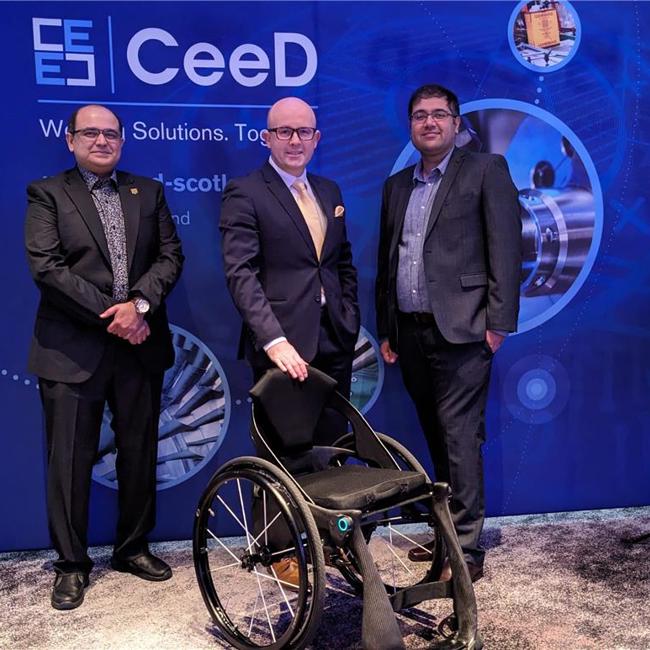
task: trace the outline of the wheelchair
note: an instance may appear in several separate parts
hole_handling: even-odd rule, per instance
[[[477,628],[477,610],[473,587],[452,522],[448,504],[451,491],[446,483],[432,483],[416,458],[396,440],[373,430],[359,411],[336,390],[336,381],[311,366],[304,382],[295,381],[277,369],[269,370],[251,390],[252,404],[251,432],[260,457],[237,457],[223,464],[211,478],[196,508],[193,535],[193,557],[197,579],[204,602],[221,636],[234,648],[301,649],[308,645],[318,630],[324,605],[327,565],[336,570],[363,600],[362,623],[362,647],[377,650],[404,648],[395,613],[434,598],[450,598],[453,602],[451,631],[436,648],[480,650],[482,643]],[[349,421],[352,431],[339,438],[330,448],[313,445],[313,433],[323,408],[334,409]],[[430,562],[410,562],[408,552],[423,531],[435,542]],[[298,585],[284,581],[276,566],[291,557],[298,565]],[[452,581],[436,582],[446,556],[452,567]]]

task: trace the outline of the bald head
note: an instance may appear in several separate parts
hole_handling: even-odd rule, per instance
[[[263,132],[263,139],[271,151],[271,157],[278,167],[296,177],[301,175],[311,159],[320,139],[320,131],[313,131],[316,127],[316,116],[311,107],[301,99],[294,97],[287,97],[278,101],[270,108],[267,118],[267,130]],[[284,127],[293,130],[289,140],[278,138],[276,128]],[[310,129],[308,135],[313,134],[313,138],[309,139],[300,139],[297,129]]]
[[[314,112],[308,104],[302,100],[296,97],[288,97],[279,100],[270,107],[267,117],[267,128],[271,128],[279,126],[286,126],[290,124],[285,120],[292,119],[298,119],[302,120],[301,126],[316,127],[316,117]]]

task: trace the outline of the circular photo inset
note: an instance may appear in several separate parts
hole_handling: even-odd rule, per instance
[[[222,368],[211,350],[195,336],[180,327],[170,325],[175,353],[175,364],[165,372],[163,384],[159,429],[157,477],[157,490],[165,489],[183,482],[200,470],[218,450],[225,437],[231,412],[230,391]],[[107,405],[104,414],[100,437],[100,446],[96,463],[93,470],[93,479],[106,486],[117,489],[115,439],[111,424],[112,414]]]
[[[598,252],[603,228],[603,208],[600,184],[594,165],[585,147],[572,130],[553,115],[537,107],[513,100],[496,99],[470,102],[461,106],[461,126],[455,144],[475,151],[502,154],[507,160],[512,178],[519,191],[519,200],[522,206],[523,260],[521,274],[518,332],[525,332],[541,324],[559,312],[576,294],[588,276]],[[410,142],[399,156],[391,173],[395,173],[420,159],[419,154]]]
[[[549,72],[559,70],[568,63],[577,51],[581,36],[581,28],[578,16],[574,8],[567,2],[556,0],[532,0],[522,2],[516,7],[511,16],[508,28],[508,38],[511,49],[517,61],[531,70]]]
[[[384,370],[383,361],[381,357],[378,344],[365,328],[361,327],[355,348],[353,363],[350,400],[355,407],[364,414],[372,407],[379,395],[383,386]]]

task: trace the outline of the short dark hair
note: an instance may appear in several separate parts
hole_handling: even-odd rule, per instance
[[[70,116],[68,120],[67,127],[67,131],[72,134],[74,132],[76,125],[76,120],[78,113],[80,110],[89,106],[98,106],[110,112],[114,115],[118,122],[120,134],[123,129],[123,125],[121,119],[115,112],[108,108],[102,105],[98,104],[86,104],[88,105],[78,106]]]
[[[459,115],[459,102],[457,96],[450,90],[438,84],[428,84],[420,87],[414,91],[410,98],[408,106],[408,114],[409,120],[413,110],[413,107],[419,100],[434,97],[438,97],[446,99],[448,105],[451,112],[455,115]]]

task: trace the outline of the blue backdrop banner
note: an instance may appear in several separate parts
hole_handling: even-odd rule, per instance
[[[80,103],[102,103],[121,115],[126,140],[120,168],[160,180],[164,187],[187,257],[184,276],[168,301],[177,361],[166,375],[160,424],[158,522],[153,539],[189,538],[197,499],[212,472],[226,459],[253,451],[248,437],[250,369],[235,358],[240,322],[224,284],[218,228],[221,193],[228,179],[258,168],[269,155],[260,137],[269,105],[283,96],[298,95],[314,107],[322,137],[310,169],[338,181],[345,197],[349,234],[359,275],[363,327],[356,349],[352,397],[377,429],[397,436],[430,467],[427,449],[397,368],[385,368],[378,355],[373,298],[381,187],[386,177],[418,159],[408,139],[407,102],[411,92],[422,83],[439,83],[454,89],[462,101],[459,145],[506,155],[525,212],[519,334],[510,337],[496,356],[487,415],[486,474],[488,515],[650,504],[650,353],[648,173],[650,144],[648,58],[649,5],[639,2],[549,2],[539,3],[493,2],[53,2],[3,3],[3,130],[1,198],[8,225],[0,245],[5,309],[0,356],[0,551],[49,546],[45,505],[45,446],[37,379],[26,372],[27,354],[38,296],[26,266],[23,242],[26,185],[36,178],[56,173],[74,164],[64,141],[66,118]],[[107,411],[94,475],[90,543],[112,540],[116,511],[115,454]]]

